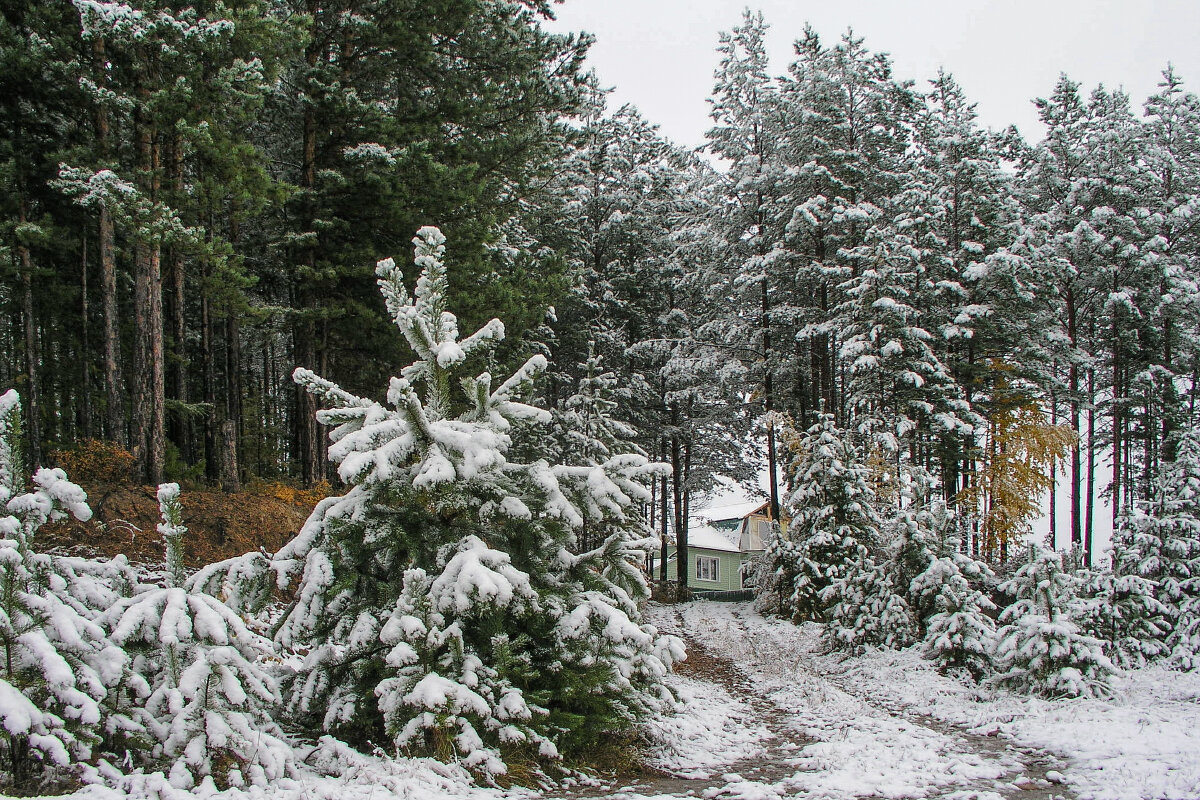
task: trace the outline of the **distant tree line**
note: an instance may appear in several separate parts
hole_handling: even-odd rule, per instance
[[[508,367],[539,350],[551,361],[538,390],[566,425],[550,449],[585,429],[593,443],[618,435],[669,466],[645,511],[655,527],[684,547],[691,501],[721,474],[750,481],[765,456],[775,516],[791,472],[788,440],[830,416],[868,466],[875,495],[905,504],[897,485],[912,467],[931,475],[930,492],[958,509],[962,549],[1000,563],[1063,468],[1070,511],[1061,534],[1091,562],[1102,485],[1115,521],[1151,492],[1181,433],[1194,425],[1198,335],[1197,288],[1200,104],[1171,68],[1139,112],[1121,91],[1082,89],[1064,76],[1037,105],[1047,132],[1041,143],[982,129],[959,85],[945,72],[923,86],[894,77],[890,60],[849,35],[832,45],[803,30],[786,76],[769,74],[762,15],[749,14],[720,41],[706,159],[669,143],[631,107],[606,112],[603,92],[580,70],[589,40],[542,31],[547,2],[245,2],[183,9],[76,2],[0,3],[0,170],[7,325],[0,329],[0,382],[22,388],[32,460],[87,436],[128,445],[144,478],[222,478],[222,449],[234,452],[238,474],[317,481],[329,473],[312,402],[288,380],[295,365],[311,367],[353,393],[374,392],[406,354],[373,290],[372,266],[429,221],[445,227],[458,268],[449,293],[467,327],[502,316],[511,334],[493,358]]]

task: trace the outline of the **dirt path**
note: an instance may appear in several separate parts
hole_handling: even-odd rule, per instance
[[[1028,800],[1073,800],[1074,794],[1056,780],[1064,764],[1060,759],[1047,752],[1021,746],[1005,738],[974,733],[915,710],[871,696],[863,687],[855,686],[842,675],[818,668],[808,654],[802,652],[796,655],[795,670],[822,679],[881,713],[908,721],[961,743],[964,749],[996,762],[1008,765],[1006,774],[986,788],[1003,798],[1024,798]],[[759,660],[765,656],[762,639],[751,634],[744,609],[734,609],[729,616],[739,621],[747,639]]]
[[[1027,800],[1074,799],[1065,787],[1055,782],[1060,764],[1047,754],[1017,746],[1005,739],[971,733],[907,708],[889,707],[843,677],[822,671],[807,652],[794,646],[785,627],[764,624],[747,606],[730,604],[699,628],[694,617],[685,621],[679,607],[655,609],[651,619],[659,628],[684,637],[689,655],[679,674],[720,687],[751,710],[755,724],[766,732],[761,753],[700,774],[647,772],[606,785],[551,796],[565,800],[703,797],[754,800],[799,797],[842,799],[874,797],[951,798],[958,800]]]

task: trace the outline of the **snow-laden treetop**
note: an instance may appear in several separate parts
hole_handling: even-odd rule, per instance
[[[450,375],[470,354],[493,347],[504,337],[504,324],[494,318],[468,338],[460,340],[456,316],[445,308],[447,281],[443,258],[445,237],[437,227],[422,227],[414,239],[415,261],[422,271],[411,297],[404,286],[402,272],[390,257],[377,264],[378,282],[390,313],[418,358],[391,381],[387,399],[393,410],[346,392],[305,368],[295,370],[294,380],[335,408],[318,412],[321,423],[340,426],[332,435],[331,459],[339,465],[339,474],[347,483],[364,484],[389,481],[397,477],[396,470],[411,467],[415,455],[418,471],[410,476],[416,488],[427,488],[473,477],[504,462],[502,454],[511,444],[506,432],[517,419],[550,420],[547,411],[512,400],[513,394],[547,367],[545,356],[535,355],[509,379],[493,390],[489,372],[461,381],[471,410],[453,419]],[[418,395],[417,388],[423,388],[424,398]]]
[[[560,519],[577,529],[588,519],[624,518],[627,506],[646,492],[639,482],[658,469],[640,455],[622,454],[594,467],[551,466],[542,460],[527,465],[508,462],[512,425],[519,421],[550,422],[549,411],[518,401],[515,396],[548,367],[544,355],[534,355],[497,387],[488,371],[456,380],[463,394],[454,396],[450,387],[471,354],[484,354],[504,338],[504,324],[494,318],[469,337],[460,338],[456,316],[446,309],[445,237],[437,227],[422,227],[414,239],[416,265],[422,269],[412,294],[407,291],[400,268],[389,258],[377,263],[378,282],[389,312],[416,355],[416,360],[391,379],[385,405],[351,394],[307,369],[296,369],[294,379],[330,407],[317,413],[320,422],[334,427],[329,455],[344,482],[364,488],[403,481],[419,491],[432,491],[461,483],[475,484],[474,497],[487,499],[483,512],[527,519],[537,516]],[[512,482],[537,486],[537,508],[529,508]]]

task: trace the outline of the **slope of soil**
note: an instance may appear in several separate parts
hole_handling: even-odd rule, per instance
[[[185,539],[185,561],[190,568],[256,550],[275,551],[295,535],[323,493],[318,491],[301,491],[279,484],[259,484],[241,492],[227,493],[216,490],[184,490],[181,495],[185,523],[189,531]],[[133,563],[155,564],[161,561],[163,544],[155,526],[160,522],[155,487],[118,483],[80,483],[87,492],[94,518],[82,524],[73,519],[46,526],[39,532],[40,548],[58,548],[83,555],[109,557],[124,553]]]

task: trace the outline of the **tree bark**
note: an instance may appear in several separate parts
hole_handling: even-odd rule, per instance
[[[82,234],[80,281],[81,299],[80,313],[81,329],[80,385],[81,389],[80,428],[86,438],[94,438],[92,406],[90,330],[89,317],[88,245],[87,229],[85,224]]]
[[[1071,452],[1071,547],[1081,546],[1082,542],[1081,474],[1082,470],[1080,447],[1076,443]],[[1075,361],[1076,353],[1072,353],[1072,361],[1069,366],[1068,385],[1070,397],[1070,425],[1077,436],[1080,432],[1080,414],[1078,365]],[[1070,288],[1067,293],[1068,335],[1073,350],[1077,344],[1076,307],[1074,289]]]
[[[123,384],[120,366],[120,350],[115,248],[115,227],[111,212],[107,205],[101,204],[99,210],[99,233],[98,238],[103,326],[103,371],[105,406],[105,436],[111,441],[123,447],[128,446],[128,430],[123,409]],[[110,125],[108,111],[102,103],[97,103],[95,117],[95,133],[98,153],[102,159],[108,157]],[[93,43],[93,59],[100,86],[107,84],[105,67],[106,59],[104,38],[97,38]]]
[[[162,483],[165,448],[164,427],[164,407],[165,392],[163,338],[162,283],[159,243],[144,231],[139,231],[134,255],[135,283],[133,430],[132,451],[137,469],[142,478],[152,484]],[[137,121],[137,147],[139,185],[148,200],[157,196],[157,158],[152,129],[148,120],[140,117]],[[148,102],[147,92],[143,89],[140,96],[143,106]]]
[[[688,532],[684,514],[683,491],[683,462],[679,435],[673,433],[671,443],[672,470],[673,476],[674,521],[677,555],[677,580],[682,596],[686,597],[689,577]],[[677,411],[673,410],[673,416],[677,416]]]
[[[240,491],[241,486],[240,482],[237,455],[237,428],[234,420],[228,419],[220,424],[220,484],[223,491],[228,492],[235,492]]]
[[[29,247],[19,240],[17,245],[22,289],[22,320],[25,356],[26,384],[23,397],[26,415],[24,436],[28,454],[30,475],[42,464],[40,423],[41,419],[38,345],[33,301],[32,259]],[[23,195],[19,199],[19,224],[23,227],[27,222],[27,208],[25,199]]]
[[[172,249],[170,261],[171,289],[171,326],[173,343],[171,394],[181,404],[189,403],[188,379],[188,355],[186,339],[186,263],[182,250],[176,247]],[[174,135],[171,150],[171,184],[176,198],[181,198],[185,189],[184,178],[183,137],[178,131]],[[188,414],[182,412],[174,424],[174,440],[179,449],[182,460],[189,464],[193,461],[192,445],[192,423]]]

